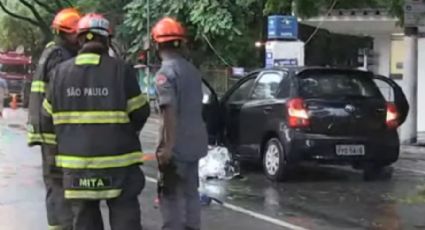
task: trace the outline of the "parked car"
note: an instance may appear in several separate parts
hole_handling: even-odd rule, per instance
[[[399,138],[397,130],[400,124],[398,118],[407,114],[400,115],[395,104],[390,101],[386,101],[375,81],[395,91],[404,95],[399,87],[394,87],[395,82],[388,78],[377,76],[370,72],[346,69],[304,67],[306,68],[289,68],[263,69],[252,72],[237,82],[222,98],[218,99],[213,89],[205,81],[204,90],[204,115],[209,133],[210,143],[219,143],[225,145],[241,160],[248,160],[262,162],[265,175],[273,181],[285,180],[293,169],[302,162],[312,161],[325,164],[349,164],[358,169],[364,169],[364,179],[372,179],[399,158]]]

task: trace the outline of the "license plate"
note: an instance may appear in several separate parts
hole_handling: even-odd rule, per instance
[[[336,154],[339,156],[361,156],[365,155],[365,149],[364,145],[336,145]]]

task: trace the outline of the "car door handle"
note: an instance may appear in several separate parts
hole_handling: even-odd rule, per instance
[[[376,109],[376,112],[381,113],[387,112],[386,111],[386,109],[384,108],[380,108]]]
[[[270,106],[265,107],[263,110],[266,114],[267,113],[271,112],[273,108]]]

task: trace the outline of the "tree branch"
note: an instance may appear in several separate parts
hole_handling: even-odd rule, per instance
[[[36,2],[37,4],[48,12],[53,14],[56,13],[56,10],[51,7],[47,4],[46,3],[39,0],[34,0],[35,4]]]
[[[73,6],[72,2],[68,0],[63,0],[67,3],[68,7],[73,7]]]
[[[25,6],[31,11],[35,18],[39,23],[40,26],[43,31],[47,31],[49,30],[49,26],[48,25],[44,20],[43,18],[39,13],[35,7],[30,3],[24,0],[19,0],[19,2],[23,4]]]
[[[40,27],[42,26],[36,21],[28,17],[22,16],[18,14],[13,12],[8,9],[7,8],[1,0],[0,3],[0,7],[4,12],[10,16],[15,18],[18,19],[25,21],[35,26]]]
[[[63,6],[61,2],[61,0],[55,0],[56,5],[58,9],[64,8],[63,7]]]

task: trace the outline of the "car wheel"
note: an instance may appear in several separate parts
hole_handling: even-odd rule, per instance
[[[266,175],[270,180],[275,181],[282,181],[288,178],[288,167],[283,147],[280,141],[276,138],[271,138],[267,143],[263,151],[263,168]]]
[[[385,166],[374,164],[370,165],[368,165],[364,168],[363,173],[363,179],[366,181],[387,180],[389,180],[392,178],[393,172],[393,168],[388,166]]]

